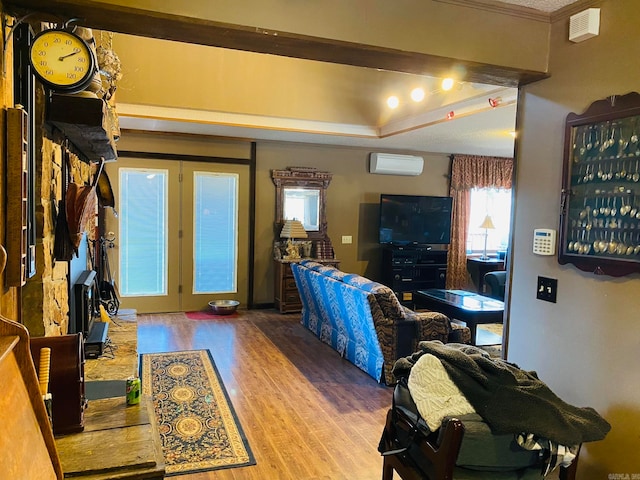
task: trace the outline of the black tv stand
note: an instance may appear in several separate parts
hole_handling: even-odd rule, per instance
[[[427,244],[404,243],[389,243],[384,246],[388,247],[400,249],[407,249],[428,250],[432,250],[434,246]]]
[[[390,287],[396,294],[401,303],[410,308],[414,308],[413,291],[434,288],[445,288],[446,280],[448,245],[384,245],[382,255],[382,283]]]

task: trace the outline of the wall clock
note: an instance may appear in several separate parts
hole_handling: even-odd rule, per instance
[[[65,93],[75,93],[83,90],[91,83],[96,71],[96,61],[91,49],[85,40],[71,31],[58,29],[43,30],[34,37],[30,50],[29,58],[34,73],[41,83],[53,90]]]

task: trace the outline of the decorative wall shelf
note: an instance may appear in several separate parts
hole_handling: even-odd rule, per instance
[[[112,132],[112,127],[106,104],[102,99],[94,97],[87,97],[79,95],[68,95],[52,93],[47,107],[46,118],[47,123],[61,131],[64,136],[70,141],[74,148],[74,152],[83,160],[87,162],[96,162],[103,158],[107,162],[117,160],[117,152]]]
[[[26,283],[27,273],[27,262],[28,234],[27,230],[28,194],[28,116],[23,108],[8,108],[7,113],[7,212],[6,230],[7,252],[6,281],[8,286],[20,287]]]
[[[640,271],[640,94],[633,92],[622,96],[614,96],[592,103],[583,114],[570,113],[566,118],[562,198],[560,222],[560,241],[558,251],[558,259],[561,264],[572,263],[580,270],[617,277]]]

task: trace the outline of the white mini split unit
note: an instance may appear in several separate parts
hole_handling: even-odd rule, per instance
[[[370,153],[369,172],[375,174],[397,175],[416,176],[422,173],[424,161],[422,157],[416,156],[395,154],[383,153]]]

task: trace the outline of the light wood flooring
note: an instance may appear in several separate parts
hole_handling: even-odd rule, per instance
[[[365,480],[382,478],[382,460],[377,448],[387,411],[391,404],[392,389],[381,384],[342,358],[299,323],[300,314],[281,315],[274,310],[241,311],[238,315],[204,320],[190,320],[183,314],[138,314],[138,352],[142,353],[199,349],[209,349],[223,380],[257,463],[253,466],[171,477],[186,480],[264,480],[268,479],[315,480]]]

